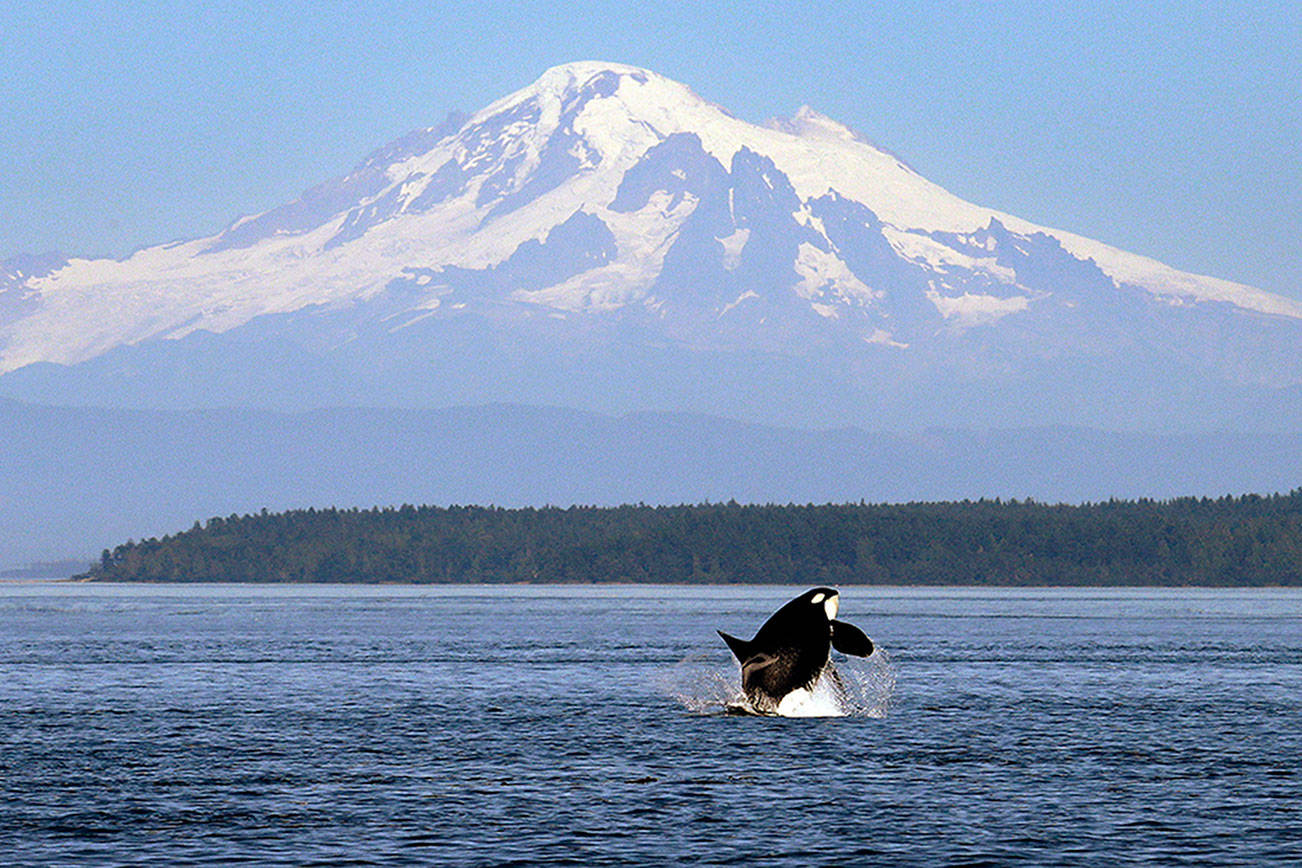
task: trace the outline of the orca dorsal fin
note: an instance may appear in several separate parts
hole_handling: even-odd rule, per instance
[[[730,635],[720,630],[715,630],[725,642],[740,662],[744,662],[754,654],[751,642]]]
[[[851,624],[837,620],[831,621],[832,629],[832,646],[838,651],[848,655],[866,657],[873,653],[874,647],[872,642],[863,631]]]

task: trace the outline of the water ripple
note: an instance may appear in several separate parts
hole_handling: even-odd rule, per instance
[[[778,720],[693,713],[736,691],[734,668],[712,634],[722,599],[735,620],[761,620],[788,589],[640,589],[626,593],[478,588],[425,594],[378,589],[128,589],[26,589],[22,600],[0,597],[0,850],[7,864],[512,865],[694,864],[795,866],[868,862],[931,865],[1290,865],[1302,860],[1302,775],[1302,596],[1245,597],[1240,613],[1227,593],[1191,607],[1172,592],[1127,593],[1124,618],[1110,595],[938,593],[863,595],[873,615],[855,612],[858,589],[843,589],[843,609],[891,651],[888,670],[841,663],[856,691],[850,717]],[[1001,601],[1025,615],[1053,612],[1059,617],[997,617]],[[1180,612],[1201,607],[1195,629]],[[703,702],[686,709],[674,693]]]

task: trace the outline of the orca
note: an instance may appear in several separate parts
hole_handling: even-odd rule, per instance
[[[826,670],[836,679],[835,669],[829,666],[831,648],[848,655],[867,657],[874,652],[873,642],[858,627],[836,619],[839,606],[839,594],[834,588],[820,587],[808,591],[779,608],[749,641],[716,630],[741,664],[742,689],[753,710],[761,714],[779,714],[784,699],[798,700],[809,695]]]

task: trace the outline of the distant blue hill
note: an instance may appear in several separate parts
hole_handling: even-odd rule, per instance
[[[70,557],[89,558],[125,540],[175,532],[212,516],[302,507],[419,504],[569,505],[578,504],[738,502],[893,502],[995,497],[1077,502],[1127,498],[1289,491],[1302,484],[1302,434],[1251,433],[1133,434],[1055,427],[981,431],[931,429],[917,434],[882,434],[857,429],[803,430],[744,423],[705,415],[641,413],[615,417],[573,410],[501,405],[432,410],[340,409],[288,413],[245,409],[190,411],[60,408],[0,400],[0,569]]]

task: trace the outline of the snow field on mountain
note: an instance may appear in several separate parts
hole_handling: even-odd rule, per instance
[[[741,121],[671,79],[617,63],[582,62],[549,69],[535,83],[490,105],[421,153],[403,155],[383,167],[381,187],[304,231],[272,232],[244,246],[220,247],[223,235],[142,249],[124,260],[74,259],[46,276],[27,278],[21,286],[38,304],[0,329],[0,374],[38,361],[74,365],[119,346],[183,337],[198,330],[224,333],[262,316],[318,309],[341,309],[374,298],[412,271],[450,269],[482,273],[504,264],[528,242],[545,243],[553,229],[580,212],[598,217],[616,239],[613,259],[567,274],[542,288],[515,288],[503,298],[484,298],[427,280],[415,283],[409,309],[424,315],[506,301],[572,313],[611,315],[630,305],[664,308],[656,289],[667,259],[702,200],[695,190],[673,196],[662,190],[628,214],[611,208],[628,174],[654,148],[675,133],[691,133],[726,172],[742,149],[769,158],[800,199],[791,221],[819,238],[794,240],[789,285],[748,287],[718,302],[710,314],[717,318],[764,292],[788,292],[826,320],[885,303],[894,289],[856,266],[852,250],[838,250],[809,203],[830,193],[868,208],[882,223],[879,231],[899,257],[935,276],[925,296],[946,323],[967,327],[991,325],[1034,308],[1049,292],[1028,290],[992,248],[988,257],[952,246],[936,233],[971,236],[996,222],[1023,239],[1042,234],[1057,240],[1070,255],[1095,263],[1117,288],[1135,287],[1175,306],[1214,302],[1257,314],[1302,320],[1302,303],[1228,281],[1192,275],[1074,234],[1048,229],[964,201],[921,177],[901,161],[808,107],[767,127]],[[735,273],[752,254],[761,257],[750,228],[739,226],[716,238],[722,270]],[[864,341],[903,348],[911,341],[895,324],[865,326]],[[421,197],[451,177],[447,195]],[[771,191],[781,177],[763,176]],[[264,215],[238,220],[228,232]]]

